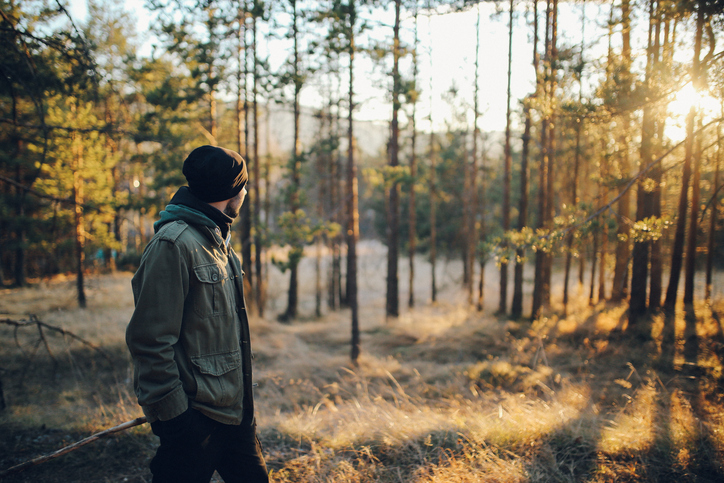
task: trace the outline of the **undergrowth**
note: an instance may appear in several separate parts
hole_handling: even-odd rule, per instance
[[[369,305],[362,314],[362,356],[357,367],[349,365],[349,313],[332,312],[319,319],[286,324],[252,318],[258,428],[273,482],[497,482],[722,481],[724,477],[724,416],[722,396],[722,363],[724,340],[719,316],[724,306],[699,305],[674,317],[654,316],[644,329],[627,327],[625,307],[603,303],[590,307],[582,296],[566,318],[551,313],[535,322],[513,321],[478,312],[450,296],[449,302],[419,307],[387,322],[378,307]],[[1,311],[16,318],[32,312],[45,322],[63,327],[102,346],[108,358],[67,338],[47,334],[48,351],[32,330],[0,326],[0,368],[7,407],[0,416],[0,470],[141,414],[132,392],[130,363],[122,337],[132,306],[128,273],[92,280],[92,304],[85,312],[72,308],[72,281],[47,282],[40,297],[35,288],[3,290]],[[2,481],[151,481],[147,467],[157,442],[144,425]]]

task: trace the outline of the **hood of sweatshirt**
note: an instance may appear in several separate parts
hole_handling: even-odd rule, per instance
[[[167,223],[179,220],[183,221],[191,225],[208,227],[213,231],[217,227],[221,230],[222,238],[226,239],[230,231],[230,226],[233,219],[224,213],[210,205],[197,199],[188,189],[185,185],[179,189],[167,206],[165,210],[160,212],[160,219],[154,223],[154,231],[156,232]]]

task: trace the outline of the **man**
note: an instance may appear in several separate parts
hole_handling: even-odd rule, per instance
[[[144,251],[139,268],[132,280],[135,310],[127,328],[126,340],[133,359],[135,392],[155,435],[160,437],[160,445],[150,465],[154,483],[209,482],[215,469],[226,482],[268,482],[266,466],[256,434],[251,377],[251,352],[240,261],[230,245],[230,227],[244,200],[248,176],[244,160],[238,153],[214,146],[203,146],[191,151],[182,168],[189,186],[179,189],[154,226],[156,233]]]

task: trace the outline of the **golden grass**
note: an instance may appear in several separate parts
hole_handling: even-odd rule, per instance
[[[695,322],[684,312],[669,320],[659,315],[652,320],[648,341],[631,335],[623,305],[589,304],[583,290],[572,300],[566,317],[550,312],[533,324],[491,316],[496,299],[486,292],[489,310],[480,313],[469,307],[455,285],[459,267],[453,263],[441,270],[441,299],[435,306],[425,302],[425,274],[416,288],[418,307],[386,321],[380,281],[384,268],[377,245],[370,245],[360,263],[363,280],[361,320],[363,354],[357,367],[349,365],[349,312],[339,311],[314,320],[310,283],[302,283],[302,320],[289,324],[278,323],[273,316],[284,308],[285,277],[271,268],[270,281],[275,287],[267,319],[251,318],[255,366],[257,421],[274,482],[381,482],[680,481],[715,481],[724,474],[724,413],[720,387],[722,375],[722,329],[717,317],[724,307],[697,306]],[[22,351],[14,344],[12,328],[1,327],[0,363],[8,407],[0,423],[30,448],[39,447],[28,434],[55,427],[79,436],[140,416],[130,384],[131,373],[122,333],[132,311],[129,273],[90,278],[88,310],[75,309],[73,280],[55,280],[27,289],[2,291],[0,311],[18,317],[32,312],[47,323],[61,326],[104,347],[111,355],[111,362],[75,342],[48,335],[54,360],[41,347],[31,356],[37,334],[26,328],[18,333]],[[118,439],[113,451],[134,454],[139,464],[128,481],[143,481],[155,442],[145,427]],[[62,461],[27,472],[28,481],[72,481],[82,458],[72,468]],[[8,456],[0,456],[0,468],[17,459],[8,439],[0,437],[0,450],[9,449]],[[83,481],[104,481],[115,477],[98,470]],[[309,259],[301,272],[311,276]]]

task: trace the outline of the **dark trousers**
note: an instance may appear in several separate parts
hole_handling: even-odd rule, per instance
[[[192,409],[194,414],[193,421],[181,430],[176,429],[172,431],[157,423],[152,423],[153,433],[160,437],[161,443],[150,465],[154,483],[208,483],[216,469],[226,483],[265,483],[269,481],[261,446],[256,435],[255,425],[226,425],[215,421]]]

